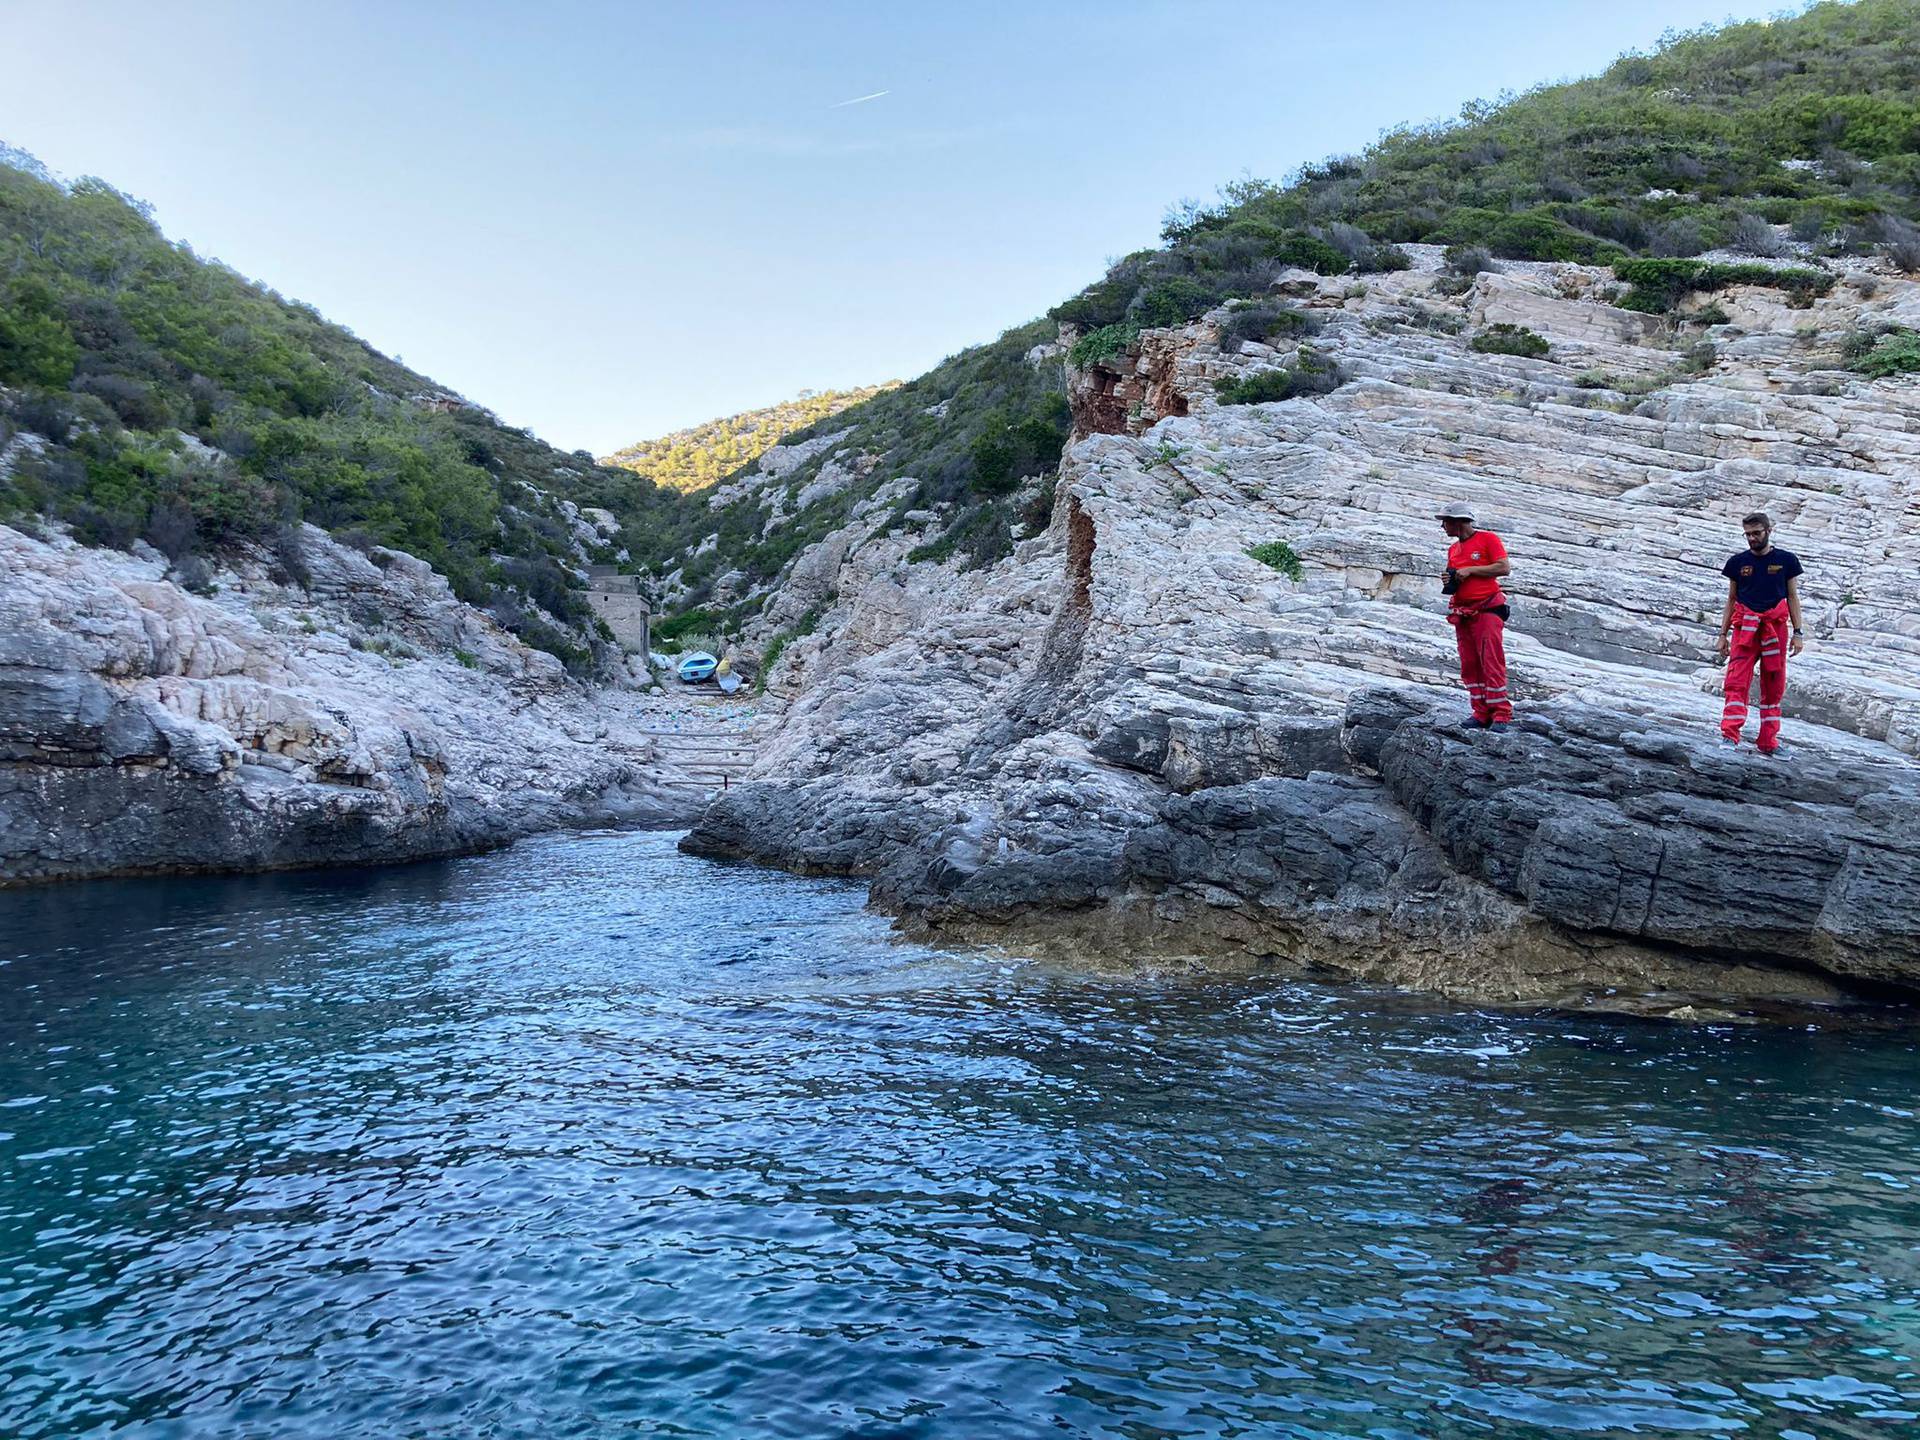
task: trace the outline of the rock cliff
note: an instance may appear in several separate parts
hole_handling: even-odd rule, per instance
[[[162,557],[89,549],[0,526],[0,884],[116,874],[380,861],[473,850],[564,824],[666,823],[686,808],[672,768],[658,763],[636,714],[648,701],[631,691],[593,691],[567,679],[554,657],[528,647],[453,596],[444,578],[400,551],[347,549],[310,526],[300,534],[308,584],[274,579],[268,556],[240,557],[213,579],[213,594],[190,594],[169,581]]]
[[[861,516],[796,562],[813,593],[837,598],[816,631],[787,647],[772,684],[790,703],[765,736],[755,776],[705,813],[688,848],[873,878],[875,900],[926,927],[1097,951],[1310,966],[1473,996],[1567,1000],[1614,988],[1722,995],[1920,988],[1920,766],[1920,524],[1920,380],[1865,378],[1841,368],[1843,340],[1867,327],[1920,322],[1920,285],[1856,262],[1811,306],[1767,286],[1732,289],[1672,320],[1622,309],[1609,271],[1530,262],[1450,283],[1431,247],[1410,246],[1412,270],[1354,280],[1282,277],[1298,318],[1286,343],[1221,342],[1230,312],[1141,336],[1128,352],[1072,379],[1078,439],[1063,461],[1050,528],[991,569],[906,564],[907,538]],[[1801,555],[1812,643],[1791,669],[1787,762],[1719,749],[1713,635],[1742,513],[1770,509],[1780,543]],[[1514,555],[1509,653],[1521,721],[1508,736],[1466,730],[1437,580],[1444,543],[1430,514],[1453,498],[1468,500]],[[1343,381],[1329,393],[1263,404],[1223,404],[1216,383],[1311,363]],[[1531,329],[1551,346],[1544,357],[1483,353],[1472,342],[1501,325]],[[1299,561],[1296,580],[1247,554],[1277,540]]]

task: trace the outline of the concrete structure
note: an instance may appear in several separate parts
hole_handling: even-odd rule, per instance
[[[639,577],[621,573],[613,566],[592,566],[588,575],[588,601],[596,615],[608,625],[617,641],[625,650],[645,656],[650,650],[650,603],[640,591]]]

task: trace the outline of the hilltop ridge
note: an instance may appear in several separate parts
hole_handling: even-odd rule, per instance
[[[718,418],[626,446],[602,458],[600,464],[626,468],[669,490],[691,492],[706,489],[725,479],[789,436],[899,385],[898,380],[845,390],[803,391],[794,399]]]

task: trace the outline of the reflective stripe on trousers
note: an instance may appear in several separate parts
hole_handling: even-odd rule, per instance
[[[1484,723],[1510,721],[1512,714],[1504,649],[1504,622],[1498,614],[1483,610],[1479,614],[1453,616],[1459,656],[1462,681],[1468,692],[1474,718]]]
[[[1777,748],[1785,688],[1789,616],[1787,601],[1782,601],[1767,611],[1758,613],[1736,602],[1724,688],[1722,736],[1738,741],[1749,713],[1748,697],[1756,667],[1759,672],[1760,720],[1756,746],[1765,753]]]

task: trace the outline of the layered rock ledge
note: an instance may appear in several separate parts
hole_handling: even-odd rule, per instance
[[[1920,284],[1856,267],[1809,309],[1765,287],[1727,291],[1699,325],[1614,309],[1608,273],[1571,265],[1512,265],[1452,296],[1427,252],[1411,272],[1291,284],[1319,331],[1311,343],[1349,377],[1332,394],[1261,405],[1220,404],[1213,381],[1291,361],[1268,346],[1221,347],[1218,313],[1181,330],[1148,332],[1125,359],[1133,401],[1079,411],[1088,429],[1062,463],[1052,528],[988,570],[906,565],[902,536],[861,520],[798,564],[837,603],[773,678],[790,703],[763,739],[756,773],[702,816],[688,849],[872,878],[874,899],[917,926],[1114,957],[1171,956],[1315,967],[1461,995],[1555,1000],[1613,990],[1823,998],[1920,990],[1914,836],[1920,752],[1920,382],[1866,379],[1838,367],[1842,339],[1864,326],[1920,321]],[[1791,667],[1787,763],[1719,749],[1713,635],[1743,512],[1770,509],[1782,544],[1802,556],[1812,645]],[[1437,501],[1464,497],[1514,554],[1509,659],[1522,722],[1506,737],[1465,731],[1438,581]],[[1469,342],[1495,324],[1527,325],[1553,346],[1546,359],[1474,352]],[[1295,580],[1247,555],[1265,541],[1285,541],[1301,564]],[[1119,391],[1076,378],[1075,395]]]
[[[169,581],[163,558],[94,550],[0,526],[0,885],[110,875],[376,862],[473,851],[563,825],[671,823],[687,805],[631,712],[643,701],[630,691],[593,691],[568,680],[553,657],[529,649],[459,600],[426,564],[394,551],[361,554],[308,527],[301,538],[311,584],[272,579],[264,556],[221,574],[215,594],[192,595]]]

